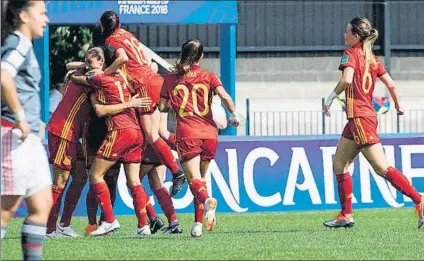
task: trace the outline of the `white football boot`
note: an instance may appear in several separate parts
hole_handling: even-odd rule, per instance
[[[141,237],[151,235],[151,231],[149,225],[146,225],[141,228],[137,228],[136,232],[134,236],[137,237]]]
[[[115,219],[112,223],[102,222],[102,224],[94,231],[89,234],[92,236],[101,236],[106,234],[120,229],[120,225],[118,221]]]
[[[57,231],[62,234],[66,236],[74,238],[81,237],[81,235],[79,235],[71,226],[65,227],[60,225],[62,224],[58,224],[57,227]]]
[[[205,224],[206,230],[210,231],[214,230],[214,229],[216,225],[216,214],[217,200],[214,198],[208,198],[205,202]]]
[[[191,232],[191,236],[194,237],[200,237],[202,234],[202,223],[198,222],[194,222],[192,225]]]

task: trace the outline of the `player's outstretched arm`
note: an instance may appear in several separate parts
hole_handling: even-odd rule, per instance
[[[334,99],[338,97],[348,86],[352,84],[353,80],[354,72],[354,68],[350,67],[345,67],[342,73],[342,76],[333,92],[329,95],[325,103],[324,108],[324,112],[326,116],[330,116],[329,110]]]
[[[129,59],[124,49],[122,48],[118,48],[120,49],[116,50],[116,58],[113,62],[109,67],[105,69],[104,73],[107,75],[110,75],[116,73]]]
[[[96,98],[94,94],[93,93],[90,97],[91,102],[94,109],[98,117],[111,116],[121,113],[127,109],[132,108],[136,108],[147,107],[151,104],[151,100],[149,97],[143,98],[137,98],[135,95],[130,101],[118,104],[108,105],[103,104],[99,102]]]
[[[386,73],[379,77],[379,78],[385,85],[388,89],[395,105],[395,109],[397,110],[397,114],[399,115],[403,115],[403,111],[401,110],[397,88],[394,81],[391,76],[387,73]]]

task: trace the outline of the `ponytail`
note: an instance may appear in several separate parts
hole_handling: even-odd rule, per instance
[[[184,76],[185,74],[189,72],[191,66],[199,61],[203,53],[203,45],[199,40],[195,39],[193,40],[189,40],[185,42],[182,46],[182,49],[179,61],[178,59],[174,68],[174,72],[180,77]]]
[[[368,68],[371,66],[369,65],[376,66],[377,64],[377,62],[373,55],[372,48],[373,45],[377,39],[379,35],[377,30],[373,28],[370,32],[370,35],[365,38],[363,42],[363,49],[365,56],[366,68]]]
[[[176,63],[175,67],[175,71],[178,76],[183,76],[187,73],[188,73],[192,64],[191,62],[186,60],[181,59]]]

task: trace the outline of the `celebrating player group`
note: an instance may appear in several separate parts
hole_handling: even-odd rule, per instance
[[[227,125],[220,121],[213,106],[213,97],[217,94],[230,114],[228,123],[236,128],[240,122],[234,103],[217,76],[202,69],[199,64],[203,57],[203,45],[198,39],[188,40],[182,44],[180,56],[172,71],[163,78],[144,45],[129,32],[121,28],[118,14],[111,11],[104,12],[100,19],[103,41],[102,46],[90,48],[85,55],[85,62],[69,62],[64,82],[65,92],[47,125],[49,160],[53,167],[53,183],[50,178],[46,153],[39,137],[35,135],[40,129],[39,69],[32,47],[32,40],[42,36],[44,28],[48,23],[44,1],[13,0],[8,2],[2,30],[2,45],[1,78],[2,100],[1,140],[2,144],[1,193],[1,238],[5,238],[8,222],[16,211],[21,200],[25,198],[29,211],[22,229],[22,246],[25,259],[40,259],[45,237],[54,238],[81,236],[71,227],[71,219],[84,187],[88,181],[90,186],[86,199],[88,223],[85,232],[86,236],[103,236],[119,229],[120,225],[114,214],[117,179],[122,164],[133,201],[136,218],[135,237],[143,237],[157,232],[166,225],[157,215],[142,184],[142,180],[147,174],[151,190],[155,195],[168,221],[168,226],[162,230],[167,234],[178,234],[183,232],[174,209],[172,197],[178,193],[187,181],[194,198],[195,216],[191,231],[193,237],[201,237],[204,225],[207,231],[213,231],[217,222],[216,216],[217,200],[209,195],[205,180],[210,161],[215,158],[219,126]],[[424,199],[403,174],[387,163],[377,132],[377,119],[372,103],[372,95],[377,77],[388,87],[398,114],[402,114],[394,82],[370,48],[379,35],[366,18],[356,17],[348,23],[344,37],[349,48],[344,52],[339,69],[343,72],[340,81],[325,103],[325,115],[330,116],[329,110],[333,100],[344,91],[347,96],[346,109],[348,121],[338,145],[333,166],[337,178],[341,212],[333,219],[324,222],[324,226],[334,228],[353,226],[352,199],[352,180],[349,167],[361,151],[376,172],[415,203],[419,228],[424,225]],[[167,131],[167,114],[172,109],[176,118],[176,134]],[[166,168],[172,173],[172,186],[169,193],[163,184]],[[174,157],[170,148],[177,148],[181,167]],[[70,175],[72,180],[64,198],[64,191]],[[58,221],[63,196],[64,206],[62,218]],[[101,210],[100,221],[96,215],[99,206]]]
[[[142,236],[157,232],[165,224],[156,215],[141,181],[145,173],[141,165],[153,165],[149,171],[152,189],[168,219],[169,226],[164,233],[182,233],[182,229],[177,219],[171,197],[177,194],[187,179],[195,199],[196,213],[192,232],[193,236],[201,236],[204,216],[206,229],[212,231],[216,223],[215,211],[217,204],[216,198],[209,198],[204,179],[209,163],[215,156],[218,133],[217,126],[213,119],[211,107],[213,95],[219,95],[231,115],[230,124],[238,126],[239,120],[230,96],[226,92],[217,76],[200,69],[199,62],[203,57],[203,47],[199,40],[190,40],[183,44],[180,60],[175,67],[175,71],[169,73],[165,80],[155,69],[154,64],[141,44],[133,35],[120,27],[119,16],[110,10],[101,16],[101,27],[105,42],[104,47],[93,47],[87,51],[84,62],[74,62],[67,65],[70,71],[65,79],[66,91],[47,125],[50,159],[54,171],[53,189],[53,206],[47,225],[47,236],[51,238],[80,236],[70,225],[71,217],[87,179],[85,171],[87,167],[90,190],[87,199],[87,209],[89,221],[86,230],[86,235],[97,236],[105,235],[119,229],[120,225],[114,215],[113,208],[116,192],[116,183],[121,163],[124,168],[128,187],[133,198],[134,208],[137,219],[136,236]],[[169,133],[166,123],[169,106],[175,111],[177,124],[176,134]],[[173,174],[172,185],[170,193],[163,187],[164,168],[159,172],[157,168],[164,164]],[[65,197],[63,216],[58,224],[57,220],[61,205],[63,192],[70,174],[74,177]],[[182,171],[173,156],[170,145],[177,148],[184,171]],[[97,226],[96,213],[98,205],[103,212]],[[109,66],[105,69],[106,53],[111,59]],[[142,159],[148,159],[155,162],[146,162]],[[105,118],[104,123],[99,117]]]

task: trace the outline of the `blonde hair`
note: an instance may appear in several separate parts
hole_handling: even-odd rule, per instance
[[[360,37],[360,41],[363,45],[363,50],[365,57],[366,67],[367,71],[370,65],[374,66],[378,65],[372,51],[372,47],[379,35],[378,31],[374,28],[372,28],[371,24],[367,18],[363,17],[356,17],[351,20],[350,24],[352,28],[352,34],[356,34]]]
[[[87,58],[91,55],[95,57],[99,60],[105,60],[104,52],[103,48],[99,47],[93,47],[89,49],[88,50],[85,55],[85,58]]]

